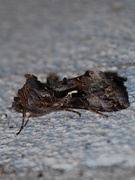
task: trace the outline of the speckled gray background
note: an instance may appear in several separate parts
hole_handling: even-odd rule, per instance
[[[99,180],[119,179],[124,180],[128,179],[135,180],[135,104],[134,100],[135,96],[135,0],[94,0],[12,0],[0,0],[0,179],[56,179],[60,180],[69,179],[83,179]],[[129,95],[130,105],[128,109],[117,112],[108,113],[109,118],[104,118],[90,112],[81,110],[82,116],[81,118],[75,114],[68,112],[54,112],[43,117],[33,118],[19,136],[15,136],[21,124],[21,115],[10,109],[13,98],[16,94],[18,88],[22,87],[25,80],[23,76],[26,73],[32,73],[38,76],[40,80],[45,81],[48,73],[53,72],[57,73],[61,79],[63,76],[70,77],[83,74],[86,70],[92,68],[99,70],[111,70],[118,71],[119,75],[126,76],[128,80],[126,84]]]

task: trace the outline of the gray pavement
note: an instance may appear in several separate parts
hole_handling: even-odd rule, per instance
[[[51,0],[22,0],[24,1],[14,0],[10,1],[4,0],[0,0],[0,179],[61,179],[77,179],[106,180],[118,179],[125,180],[129,179],[134,180],[135,178],[135,77],[135,0],[121,0],[117,1],[105,0]],[[25,80],[23,75],[26,73],[32,73],[38,76],[40,80],[45,81],[48,74],[53,72],[57,73],[60,78],[67,77],[72,77],[83,74],[87,69],[105,70],[112,70],[117,71],[120,75],[128,77],[126,84],[129,96],[130,104],[129,108],[118,112],[108,113],[108,118],[101,117],[88,111],[80,110],[82,114],[81,118],[76,115],[69,112],[54,112],[45,116],[32,119],[20,135],[15,136],[21,124],[21,115],[10,109],[13,99],[16,94],[18,89],[23,85]]]

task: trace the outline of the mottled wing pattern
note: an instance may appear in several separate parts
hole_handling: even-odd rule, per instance
[[[110,73],[108,72],[104,73],[100,71],[86,71],[84,75],[69,79],[65,78],[60,82],[55,76],[48,77],[46,83],[39,82],[36,76],[29,74],[25,74],[26,82],[22,88],[18,90],[18,94],[14,99],[12,106],[16,111],[23,114],[22,125],[18,133],[19,134],[23,128],[27,123],[30,117],[35,117],[44,115],[53,111],[63,110],[70,111],[74,112],[80,115],[80,113],[71,109],[84,109],[92,111],[102,115],[105,115],[100,112],[107,112],[116,111],[127,108],[129,106],[128,95],[124,83],[125,79],[121,77],[117,76],[117,73]],[[25,124],[24,121],[27,111],[29,114],[28,118]]]

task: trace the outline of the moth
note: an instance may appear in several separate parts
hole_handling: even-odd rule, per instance
[[[22,114],[22,124],[17,134],[18,135],[26,125],[28,122],[30,117],[35,117],[42,116],[51,112],[60,110],[69,111],[76,113],[81,117],[81,113],[73,109],[83,109],[91,111],[97,113],[101,115],[106,116],[103,112],[109,112],[118,111],[127,108],[129,105],[128,94],[125,86],[124,85],[124,81],[126,81],[126,78],[120,77],[114,72],[103,72],[99,71],[87,70],[83,75],[68,79],[64,78],[63,80],[58,80],[58,78],[54,76],[51,76],[47,78],[46,82],[40,82],[36,76],[31,74],[25,74],[26,81],[22,88],[18,90],[17,96],[13,98],[15,99],[12,104],[12,108],[16,111]],[[28,114],[26,122],[25,120],[26,114]]]

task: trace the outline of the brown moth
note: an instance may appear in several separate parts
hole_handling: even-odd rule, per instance
[[[117,73],[113,73],[107,72],[104,73],[100,71],[89,71],[89,70],[84,73],[86,74],[73,78],[69,79],[65,78],[61,81],[54,77],[49,77],[45,83],[38,81],[37,77],[33,75],[29,74],[25,74],[26,82],[22,88],[18,90],[18,93],[16,97],[14,97],[14,101],[11,106],[18,112],[22,113],[23,116],[21,128],[17,134],[19,134],[29,120],[30,117],[36,117],[44,115],[51,112],[61,110],[74,112],[81,116],[79,112],[72,109],[84,109],[92,111],[101,115],[107,116],[101,112],[107,112],[118,111],[127,108],[129,105],[128,96],[124,82],[126,79],[118,76]],[[27,120],[25,121],[26,113],[29,113]]]

